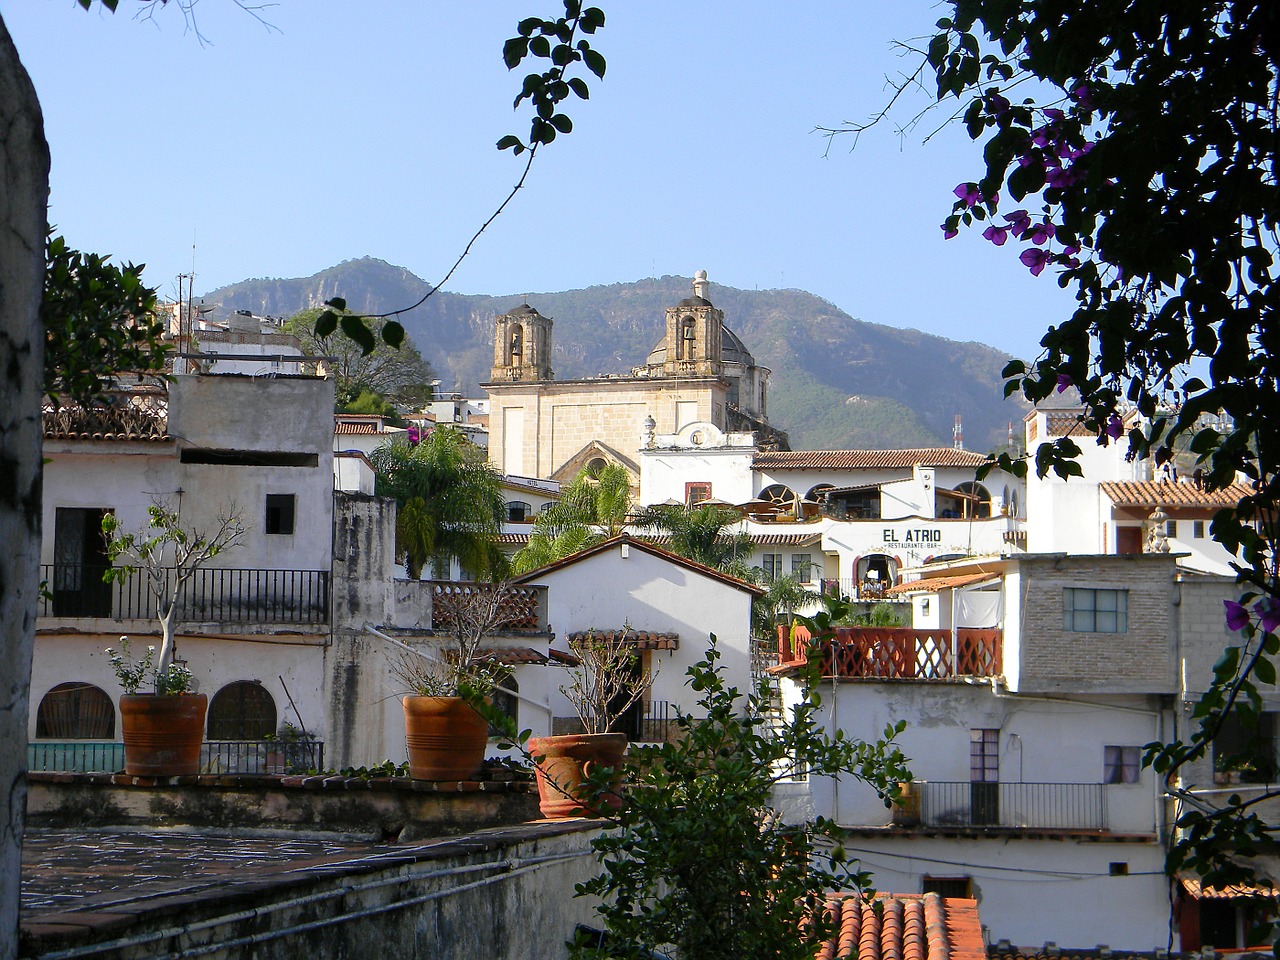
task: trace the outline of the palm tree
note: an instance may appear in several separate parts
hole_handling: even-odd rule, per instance
[[[716,504],[697,506],[670,504],[656,504],[645,509],[635,521],[635,527],[651,534],[670,536],[670,551],[691,560],[743,579],[750,577],[748,561],[753,548],[752,536],[744,531],[732,529],[743,519],[734,508]]]
[[[759,636],[771,638],[778,623],[783,622],[790,626],[794,619],[795,611],[821,599],[821,594],[804,586],[795,575],[788,574],[772,578],[768,577],[760,567],[752,569],[752,580],[767,591],[755,599],[752,609],[753,623]]]
[[[457,559],[463,569],[479,579],[497,580],[504,577],[506,562],[497,545],[505,508],[500,476],[488,463],[483,452],[458,431],[446,426],[437,426],[416,446],[399,437],[375,449],[370,458],[376,473],[376,493],[397,500],[396,553],[405,558],[410,579],[418,579],[427,561]]]
[[[536,518],[528,543],[512,558],[513,573],[522,574],[557,561],[621,533],[629,519],[632,508],[630,474],[620,464],[608,464],[598,468],[585,468],[562,490],[560,499]]]

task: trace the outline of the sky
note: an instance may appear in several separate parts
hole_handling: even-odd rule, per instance
[[[980,150],[938,110],[908,133],[898,129],[929,101],[926,92],[858,140],[824,138],[815,128],[868,119],[889,101],[889,80],[912,70],[918,59],[894,43],[926,37],[945,8],[928,0],[894,3],[854,0],[787,5],[749,0],[603,0],[607,24],[592,40],[609,62],[603,82],[590,77],[591,99],[568,106],[575,130],[541,151],[525,187],[443,288],[465,294],[531,294],[708,270],[710,281],[746,289],[799,288],[824,298],[858,319],[993,345],[1018,356],[1034,357],[1045,328],[1068,317],[1073,301],[1049,273],[1031,278],[1012,245],[995,249],[974,230],[946,242],[938,225],[950,212],[953,187],[982,174]],[[562,11],[555,0],[493,0],[464,4],[417,0],[278,0],[248,14],[230,0],[196,0],[193,26],[178,7],[121,0],[119,12],[82,11],[75,0],[0,0],[1,14],[40,95],[52,157],[50,220],[73,246],[148,265],[143,276],[166,297],[177,293],[176,276],[194,272],[196,295],[242,279],[306,277],[349,258],[378,257],[436,284],[516,181],[524,162],[494,148],[504,134],[528,135],[528,111],[511,110],[524,71],[507,72],[500,51],[522,17]]]

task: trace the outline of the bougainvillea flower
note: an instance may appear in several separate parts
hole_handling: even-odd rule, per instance
[[[1033,276],[1039,276],[1051,256],[1047,250],[1033,247],[1023,251],[1019,257],[1020,261],[1028,267]]]
[[[1065,119],[1065,114],[1062,110],[1053,108],[1043,110],[1043,115],[1049,120],[1057,122]]]
[[[1031,131],[1031,140],[1035,145],[1043,148],[1048,146],[1053,141],[1048,126],[1042,126]]]
[[[1026,210],[1020,209],[1004,216],[1009,228],[1016,236],[1021,237],[1030,227],[1031,223],[1030,218]]]
[[[1002,246],[1006,242],[1008,234],[1008,228],[991,225],[983,233],[983,237],[998,246]]]
[[[944,239],[948,240],[958,235],[958,231],[956,227],[946,223],[940,225],[940,229],[942,229],[944,233]]]
[[[968,207],[973,207],[983,199],[976,183],[969,182],[960,184],[954,189],[953,193]]]
[[[1070,375],[1063,373],[1057,375],[1056,381],[1058,394],[1064,392],[1073,385],[1073,381]]]
[[[1051,188],[1060,189],[1068,188],[1080,179],[1080,175],[1071,168],[1056,167],[1046,171],[1046,185]]]
[[[1226,623],[1228,629],[1234,632],[1239,632],[1245,629],[1250,621],[1250,616],[1246,608],[1236,601],[1224,600]]]
[[[1000,117],[1007,113],[1010,108],[1010,104],[1008,100],[1001,95],[992,93],[985,98],[985,103],[987,112],[996,117]]]
[[[1119,439],[1122,435],[1124,431],[1123,423],[1118,415],[1112,414],[1107,423],[1105,429],[1105,433],[1112,439]]]
[[[1280,600],[1273,597],[1265,597],[1256,604],[1254,609],[1259,616],[1262,629],[1267,633],[1274,633],[1280,626]]]
[[[1039,245],[1046,243],[1054,237],[1056,230],[1055,225],[1047,221],[1031,226],[1028,236],[1024,236],[1024,239],[1028,239],[1033,243]]]
[[[1084,109],[1091,110],[1095,107],[1088,84],[1082,82],[1073,89],[1070,93],[1071,98]]]

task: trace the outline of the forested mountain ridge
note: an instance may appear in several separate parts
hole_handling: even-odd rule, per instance
[[[743,290],[711,283],[709,297],[760,364],[771,368],[768,419],[788,432],[795,449],[884,448],[951,445],[954,416],[962,415],[966,448],[983,451],[1004,444],[1010,421],[1019,437],[1025,406],[1004,399],[1000,371],[1010,356],[993,347],[857,320],[827,301],[800,290]],[[690,278],[667,276],[569,291],[492,296],[455,294],[441,291],[401,318],[410,336],[438,372],[444,389],[476,396],[492,364],[492,317],[526,301],[553,320],[553,367],[557,380],[631,371],[663,336],[666,308],[691,294]],[[307,278],[247,280],[211,291],[203,297],[215,320],[242,308],[261,315],[284,317],[342,295],[352,311],[377,313],[416,302],[431,287],[407,270],[370,257],[341,263]]]

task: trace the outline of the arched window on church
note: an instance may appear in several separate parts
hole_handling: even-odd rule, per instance
[[[679,333],[678,354],[678,359],[691,360],[696,357],[696,323],[693,317],[687,316],[681,320]]]
[[[110,696],[97,686],[80,682],[69,682],[56,685],[42,699],[37,709],[36,734],[37,739],[92,740],[111,739],[115,736],[115,708]]]
[[[517,366],[521,365],[524,351],[523,340],[523,329],[517,325],[512,331],[510,348],[512,365]]]
[[[276,732],[277,712],[273,698],[260,682],[252,681],[236,681],[228,684],[221,688],[210,701],[208,709],[207,739],[212,741],[227,740],[260,740]]]

